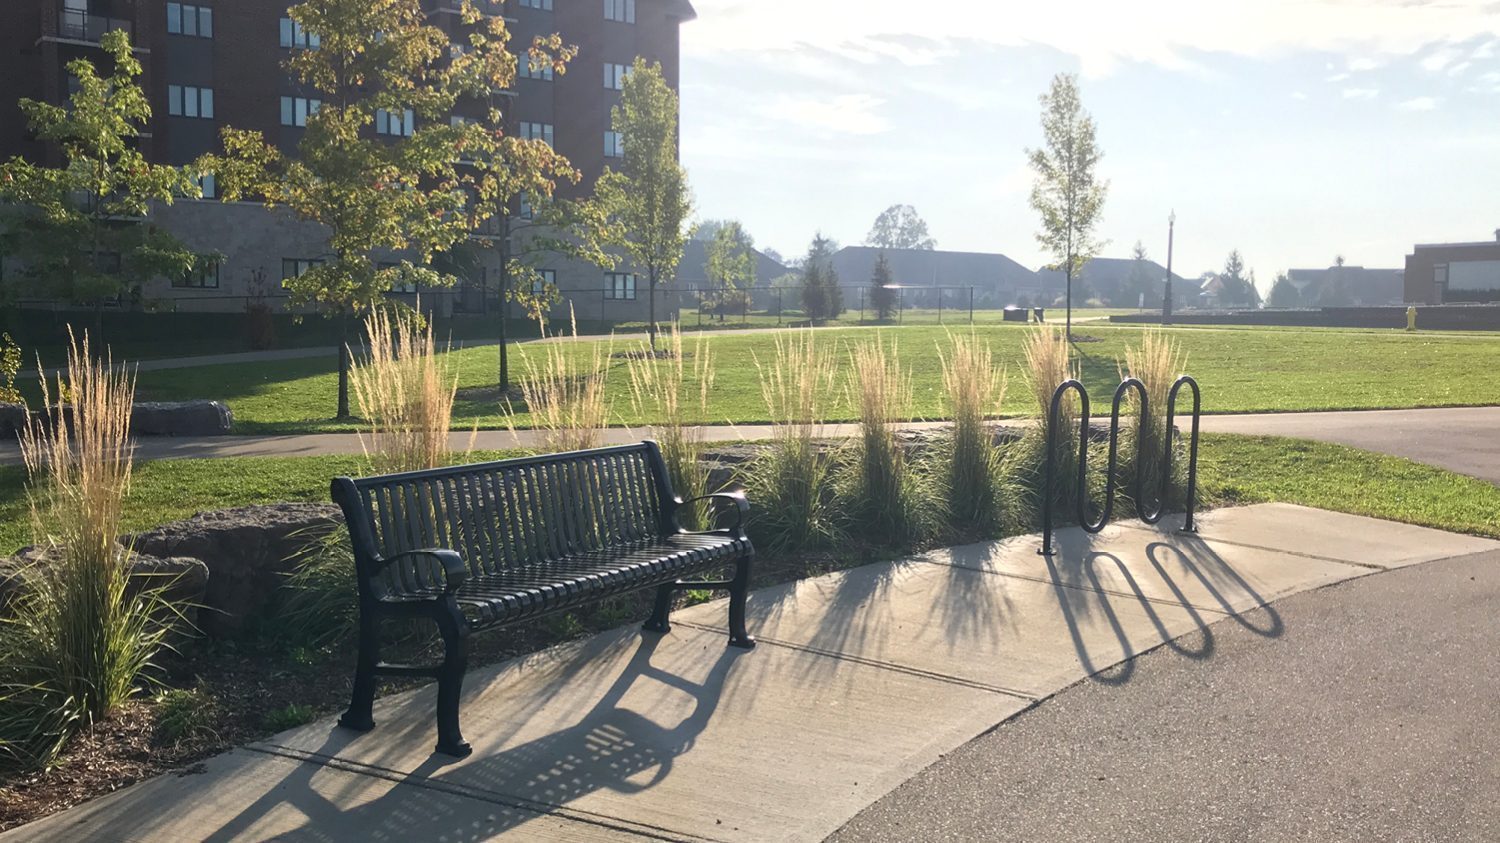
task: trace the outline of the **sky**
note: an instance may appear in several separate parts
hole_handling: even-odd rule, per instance
[[[682,149],[699,217],[740,219],[762,247],[799,255],[819,229],[845,245],[862,243],[878,212],[895,203],[911,203],[926,220],[940,248],[1004,253],[1034,269],[1050,260],[1037,245],[1025,149],[1041,143],[1039,96],[1057,72],[1079,73],[1084,103],[1096,121],[1109,193],[1100,227],[1104,256],[1126,257],[1139,239],[1156,261],[1166,263],[1168,214],[1177,213],[1174,271],[1187,276],[1221,268],[1230,249],[1239,249],[1264,289],[1281,269],[1328,266],[1341,254],[1350,265],[1399,268],[1414,242],[1489,240],[1500,225],[1500,2],[1393,0],[1162,0],[1020,3],[1009,0],[693,0],[699,18],[682,26]]]

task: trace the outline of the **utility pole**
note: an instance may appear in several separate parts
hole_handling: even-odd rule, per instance
[[[1172,264],[1175,229],[1175,209],[1169,214],[1169,245],[1168,245],[1165,288],[1162,310],[1162,317],[1161,324],[1166,325],[1171,324],[1172,310]]]

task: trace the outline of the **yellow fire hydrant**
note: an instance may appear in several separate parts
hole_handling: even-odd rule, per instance
[[[1406,313],[1407,319],[1406,331],[1416,331],[1417,313],[1417,308],[1414,306],[1409,306]]]

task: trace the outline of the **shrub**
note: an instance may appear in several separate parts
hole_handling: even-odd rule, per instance
[[[531,346],[543,349],[539,363],[536,354],[529,354],[523,358],[525,382],[521,390],[532,415],[533,427],[542,432],[542,451],[547,452],[562,452],[598,447],[600,430],[608,423],[609,406],[604,396],[611,350],[601,343],[590,343],[591,355],[586,372],[579,374],[574,372],[567,353],[569,343],[555,340]],[[576,317],[572,321],[573,340],[578,338]]]
[[[48,765],[78,729],[105,718],[139,689],[165,639],[183,615],[164,597],[172,582],[142,586],[129,582],[130,550],[119,545],[122,504],[130,483],[133,462],[129,430],[135,380],[107,358],[94,360],[86,333],[81,340],[70,338],[65,386],[74,403],[70,409],[55,400],[64,387],[61,377],[54,392],[42,378],[43,404],[51,408],[50,419],[31,419],[20,440],[31,484],[28,495],[36,543],[45,550],[39,561],[22,572],[22,584],[0,622],[0,758],[8,765]]]
[[[1160,498],[1161,465],[1167,440],[1166,415],[1168,396],[1176,378],[1185,370],[1186,356],[1176,342],[1160,331],[1145,331],[1140,346],[1127,346],[1121,377],[1135,377],[1145,384],[1149,414],[1141,431],[1133,421],[1139,418],[1138,400],[1134,391],[1130,393],[1130,417],[1123,418],[1119,459],[1121,488],[1128,496],[1133,494],[1137,468],[1141,467],[1142,495],[1149,506]],[[1179,459],[1174,459],[1172,488],[1166,502],[1167,507],[1181,506],[1185,501],[1186,456],[1184,452]]]
[[[370,427],[360,433],[361,445],[376,470],[382,472],[414,471],[446,465],[450,460],[449,434],[458,381],[449,354],[438,354],[431,327],[413,310],[375,309],[363,322],[369,346],[362,360],[351,353],[356,362],[349,376],[359,411]]]
[[[943,490],[948,517],[954,524],[982,528],[993,528],[999,525],[1000,517],[996,487],[999,482],[999,453],[994,444],[994,435],[986,423],[986,417],[1003,403],[1007,387],[1006,372],[997,366],[988,344],[982,344],[972,332],[967,336],[954,337],[948,355],[939,347],[943,383],[953,421],[952,433],[940,455],[943,465]]]
[[[316,711],[310,706],[298,704],[290,704],[285,707],[268,711],[264,716],[262,725],[267,731],[280,732],[306,724],[316,718]]]
[[[755,504],[752,526],[758,542],[772,552],[818,547],[832,542],[839,533],[829,489],[831,460],[820,443],[827,403],[834,387],[835,367],[832,355],[817,344],[813,328],[776,336],[774,354],[769,362],[754,358],[762,393],[774,431],[772,440],[750,465],[746,481]]]
[[[878,340],[859,344],[852,350],[851,387],[859,409],[859,432],[853,444],[853,456],[848,465],[843,497],[847,513],[858,520],[861,530],[897,544],[903,544],[918,538],[925,532],[927,504],[924,496],[919,493],[919,482],[894,435],[893,426],[907,417],[911,403],[911,377],[900,366],[894,347],[889,354]]]
[[[1030,332],[1023,344],[1023,358],[1026,364],[1025,379],[1034,399],[1033,424],[1029,425],[1019,441],[1007,449],[1001,461],[1000,481],[1011,489],[1024,492],[1018,502],[1027,510],[1035,513],[1043,504],[1047,455],[1047,425],[1053,396],[1062,382],[1077,377],[1070,346],[1062,332],[1050,327],[1038,327]],[[1056,462],[1052,500],[1059,512],[1073,513],[1072,504],[1077,495],[1077,427],[1079,415],[1076,396],[1069,395],[1060,406],[1055,456]]]
[[[14,342],[9,333],[4,333],[0,338],[0,403],[25,404],[24,398],[16,387],[15,382],[22,363],[22,355],[19,346]]]
[[[162,741],[172,744],[201,737],[213,737],[217,735],[212,727],[217,711],[216,700],[199,689],[168,689],[157,694],[152,701],[156,704],[156,724],[157,734]]]
[[[631,402],[637,415],[653,415],[661,421],[651,426],[652,435],[658,442],[675,489],[685,499],[701,496],[709,492],[707,467],[702,460],[704,441],[702,428],[689,419],[687,405],[696,394],[696,415],[699,420],[706,416],[715,373],[709,349],[701,333],[695,341],[689,368],[681,328],[673,324],[667,342],[668,360],[660,363],[650,354],[647,346],[642,344],[639,353],[629,359]],[[695,506],[683,525],[690,529],[703,529],[707,524],[707,508],[705,502]]]

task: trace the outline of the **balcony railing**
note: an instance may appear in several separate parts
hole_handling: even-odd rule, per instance
[[[106,32],[118,29],[125,31],[128,36],[132,34],[132,23],[128,20],[90,14],[76,9],[62,9],[59,16],[58,35],[63,38],[98,43]]]

